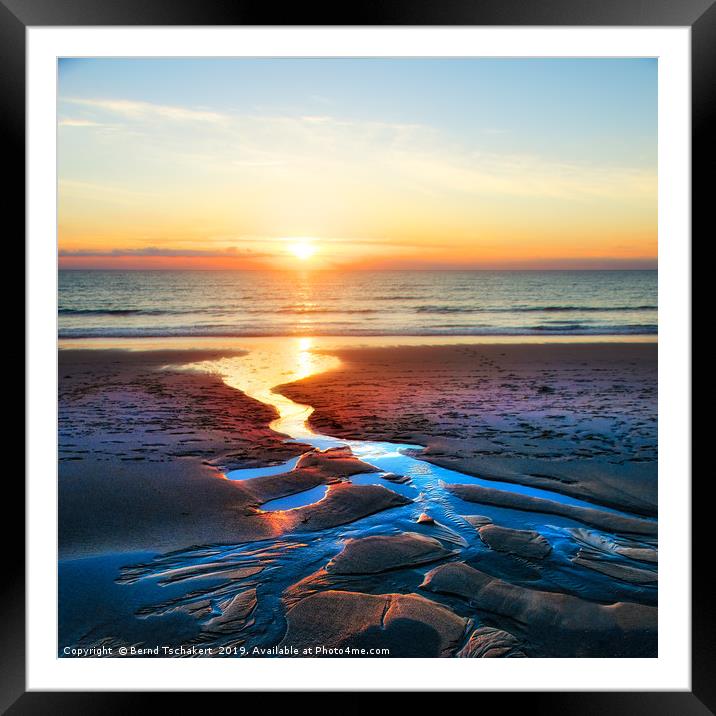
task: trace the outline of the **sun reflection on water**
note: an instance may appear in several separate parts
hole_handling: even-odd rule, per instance
[[[300,404],[274,391],[277,386],[306,378],[336,368],[340,362],[337,357],[313,352],[314,342],[312,338],[302,337],[287,340],[269,350],[255,349],[242,356],[228,357],[213,361],[204,361],[187,365],[186,369],[218,374],[226,384],[263,403],[273,406],[278,411],[278,417],[269,424],[271,429],[298,439],[315,435],[306,422],[313,410],[311,406]]]

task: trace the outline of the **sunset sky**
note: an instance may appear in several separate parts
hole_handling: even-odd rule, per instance
[[[58,117],[60,266],[71,268],[418,268],[654,268],[657,254],[657,60],[648,59],[463,59],[230,59],[110,60],[60,60]]]

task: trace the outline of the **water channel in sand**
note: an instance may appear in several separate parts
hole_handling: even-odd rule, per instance
[[[339,439],[314,432],[307,421],[314,410],[312,406],[297,403],[276,391],[280,385],[297,381],[339,367],[340,361],[335,356],[314,352],[312,338],[299,338],[286,340],[280,347],[251,350],[247,355],[191,364],[190,369],[219,374],[226,384],[277,410],[279,416],[269,424],[271,429],[287,436],[291,440],[307,444],[319,449],[341,446],[349,446],[354,455],[383,471],[375,474],[355,476],[350,481],[359,484],[377,484],[388,487],[379,475],[391,472],[410,476],[420,489],[434,500],[439,495],[441,505],[448,496],[440,486],[441,481],[449,483],[471,483],[583,507],[595,508],[615,513],[619,511],[555,492],[516,484],[483,479],[430,464],[405,453],[420,451],[422,446],[386,442]],[[268,503],[262,509],[288,509],[316,502],[326,491],[316,488]],[[282,464],[268,468],[232,470],[225,475],[230,479],[239,480],[282,473],[292,470],[296,463],[295,458]],[[390,488],[416,499],[415,490],[390,483]]]
[[[624,583],[594,571],[576,567],[571,560],[580,548],[571,529],[584,526],[565,517],[464,502],[445,489],[443,483],[474,484],[612,512],[609,508],[546,490],[483,479],[433,465],[416,457],[422,446],[375,441],[343,440],[313,432],[307,422],[314,408],[295,402],[275,391],[278,387],[338,367],[340,359],[318,351],[326,346],[303,337],[249,346],[246,354],[193,364],[185,368],[218,374],[230,386],[263,403],[273,406],[279,414],[270,427],[290,439],[320,449],[348,445],[356,457],[376,467],[377,472],[350,476],[352,484],[375,484],[408,497],[412,502],[330,529],[258,542],[229,545],[207,545],[164,555],[146,553],[118,555],[77,563],[77,579],[98,598],[113,602],[112,632],[123,639],[149,644],[208,642],[213,646],[243,643],[249,648],[275,646],[286,631],[284,594],[296,584],[318,571],[342,549],[346,539],[371,535],[419,532],[439,539],[458,552],[456,559],[478,562],[490,573],[511,582],[528,582],[532,588],[567,592],[599,602],[627,601],[656,603],[656,587]],[[490,550],[464,515],[485,515],[502,526],[539,531],[552,545],[552,554],[538,566],[530,566]],[[220,614],[233,598],[253,591],[256,604],[240,635],[202,630],[199,609],[209,602],[210,616]],[[424,570],[399,570],[386,573],[368,592],[418,592]],[[315,503],[325,495],[325,485],[263,504],[263,511],[288,510]],[[240,480],[289,472],[296,466],[298,457],[277,466],[226,471],[227,479]],[[458,600],[431,595],[465,616],[475,615]],[[381,477],[389,472],[405,475],[411,480],[404,484],[389,483]],[[419,525],[415,520],[422,511],[436,519],[437,525]],[[227,570],[245,570],[247,576],[225,580]],[[103,635],[93,629],[93,639]]]

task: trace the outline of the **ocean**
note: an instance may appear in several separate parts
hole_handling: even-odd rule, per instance
[[[59,275],[58,314],[59,338],[232,336],[531,335],[640,335],[657,333],[657,271],[412,271],[352,272],[303,271],[287,272],[233,271],[112,271],[60,270]]]

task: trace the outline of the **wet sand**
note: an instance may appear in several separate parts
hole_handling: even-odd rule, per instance
[[[345,482],[351,475],[376,471],[345,450],[335,449],[316,455],[308,445],[292,442],[268,427],[277,417],[276,410],[230,387],[217,375],[180,369],[190,364],[213,361],[241,352],[174,350],[138,351],[108,350],[62,350],[59,355],[59,551],[62,558],[117,552],[166,552],[210,544],[233,544],[279,537],[283,533],[335,527],[405,502],[400,495],[373,485],[353,485]],[[323,501],[297,510],[270,512],[258,510],[262,504],[318,486],[329,485]],[[240,481],[226,480],[225,473],[233,469],[278,465],[297,455],[303,455],[292,471]]]
[[[225,479],[218,466],[260,466],[280,463],[307,450],[303,446],[283,443],[283,437],[268,429],[268,423],[277,416],[274,410],[225,385],[218,376],[161,369],[167,365],[178,365],[217,358],[228,353],[213,351],[182,351],[62,350],[59,354],[59,544],[61,556],[135,550],[164,551],[219,541],[237,541],[267,537],[274,533],[269,524],[241,518],[253,498],[242,485]]]
[[[315,431],[344,438],[368,439],[425,445],[420,458],[441,466],[477,476],[538,487],[644,515],[657,514],[657,344],[551,344],[408,346],[330,351],[342,360],[339,368],[280,388],[283,395],[316,408],[309,421]]]
[[[532,657],[539,656],[656,656],[656,344],[537,344],[374,347],[331,350],[342,362],[334,369],[279,388],[290,399],[317,408],[309,423],[325,436],[427,446],[411,475],[392,474],[356,457],[347,446],[317,450],[270,430],[278,412],[228,385],[219,376],[179,368],[243,355],[239,350],[61,350],[59,359],[60,397],[59,537],[66,626],[60,625],[60,645],[185,644],[288,648],[320,643],[330,648],[389,648],[392,656]],[[470,475],[540,488],[588,501],[595,509],[474,484]],[[319,488],[326,490],[320,501],[277,512],[260,509],[271,501]],[[300,454],[292,470],[235,480],[224,477],[230,469],[280,465]],[[427,463],[454,470],[451,484],[420,480]],[[100,601],[108,617],[97,625],[91,611]]]

